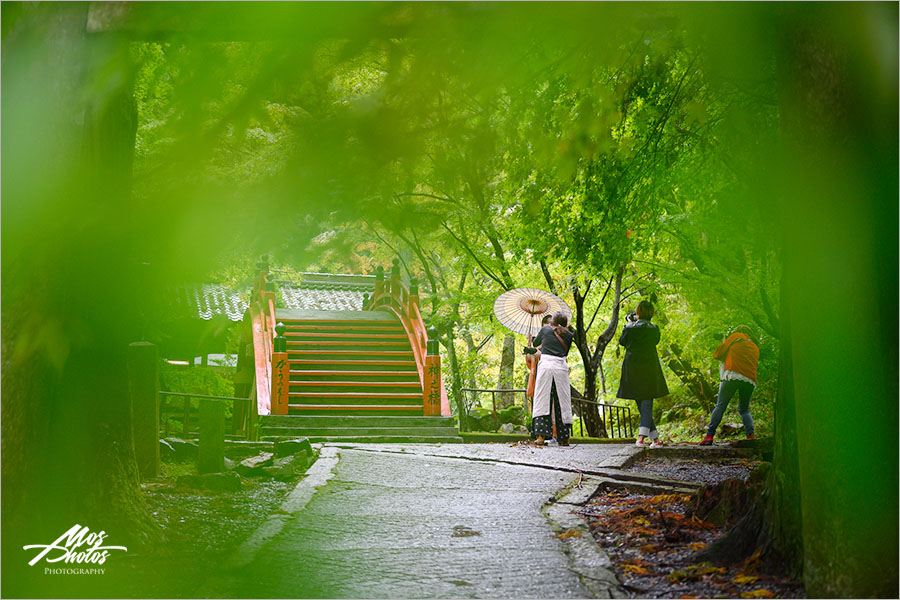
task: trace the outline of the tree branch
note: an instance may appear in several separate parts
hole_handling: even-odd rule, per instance
[[[485,274],[493,280],[505,291],[509,290],[512,286],[508,286],[502,279],[495,275],[491,269],[484,264],[482,260],[478,257],[465,241],[455,234],[449,226],[444,222],[440,223],[456,241],[469,253]]]

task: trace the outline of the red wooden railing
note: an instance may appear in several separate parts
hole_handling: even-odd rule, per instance
[[[440,373],[440,360],[436,340],[430,340],[419,309],[418,285],[414,277],[411,281],[409,289],[400,279],[399,260],[395,258],[389,279],[385,280],[383,268],[379,267],[376,272],[375,293],[364,302],[363,310],[382,310],[391,312],[396,315],[402,324],[411,346],[423,393],[423,403],[425,414],[433,416],[451,416],[447,394]]]
[[[255,361],[255,377],[257,408],[258,414],[286,414],[286,404],[284,412],[280,411],[280,402],[273,402],[272,390],[274,365],[280,357],[274,351],[275,326],[275,292],[268,289],[268,266],[262,263],[258,265],[258,271],[253,290],[250,307]],[[286,353],[283,358],[286,365]]]

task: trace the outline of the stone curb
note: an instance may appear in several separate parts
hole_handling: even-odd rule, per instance
[[[600,482],[594,478],[586,477],[581,481],[581,485],[572,485],[556,502],[548,502],[541,508],[544,515],[557,531],[579,531],[581,536],[568,537],[563,540],[571,571],[577,575],[588,592],[595,598],[628,598],[617,578],[611,560],[595,541],[586,522],[579,515],[572,514],[572,510],[585,504],[590,499]]]
[[[319,487],[325,484],[333,475],[333,470],[339,460],[339,448],[325,447],[320,450],[320,455],[314,464],[307,470],[304,478],[300,480],[281,505],[276,514],[270,515],[264,523],[252,533],[230,557],[226,562],[225,568],[231,570],[243,568],[251,563],[263,546],[279,533],[285,525],[295,514],[304,509]]]

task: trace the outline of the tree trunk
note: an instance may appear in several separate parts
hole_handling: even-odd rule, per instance
[[[863,53],[848,45],[844,30],[850,23],[865,40],[876,34],[870,28],[897,21],[897,5],[824,5],[815,11],[790,10],[780,21],[779,76],[783,147],[778,159],[781,176],[772,187],[780,192],[774,213],[781,219],[784,261],[780,320],[782,349],[776,423],[775,468],[762,497],[747,520],[744,549],[762,548],[770,564],[780,560],[788,572],[802,571],[808,597],[893,597],[898,587],[898,454],[877,444],[854,441],[871,439],[879,424],[888,424],[887,438],[893,439],[893,428],[898,421],[897,323],[897,76],[894,50]],[[885,48],[897,48],[896,28],[886,31]],[[847,328],[846,314],[859,315]],[[743,537],[732,531],[730,544]]]
[[[586,414],[585,424],[589,435],[595,437],[606,438],[608,435],[605,422],[600,416],[600,412],[598,408],[595,404],[583,404],[583,415]],[[597,388],[597,369],[594,368],[589,371],[585,369],[585,386],[584,395],[586,400],[596,402],[598,397]]]
[[[801,501],[804,577],[809,597],[893,597],[898,588],[898,455],[892,442],[890,452],[876,443],[835,444],[836,440],[871,440],[879,424],[886,424],[892,441],[898,419],[897,204],[897,5],[825,5],[812,15],[799,9],[786,19],[780,66],[784,139],[782,203],[785,228],[785,301],[790,303],[791,364],[798,452],[797,495]],[[860,52],[856,42],[849,43],[845,33],[851,22],[860,39],[873,39],[888,22],[884,50]],[[786,480],[788,493],[797,483]],[[848,328],[846,315],[856,316]]]
[[[515,336],[511,334],[504,336],[499,372],[498,383],[498,389],[512,389],[515,387],[514,376],[514,369],[516,353],[516,349]],[[503,392],[497,394],[497,409],[506,408],[513,406],[515,399],[515,394],[511,392]]]
[[[456,407],[460,431],[467,431],[467,425],[464,395],[462,391],[462,380],[457,356],[455,346],[455,339],[453,328],[448,330],[444,340],[444,344],[447,352],[452,385],[451,393]]]
[[[18,518],[3,520],[4,567],[13,566],[11,582],[26,594],[35,577],[30,571],[21,580],[17,576],[24,544],[49,543],[76,523],[107,532],[110,543],[137,550],[160,538],[140,491],[131,427],[131,413],[125,364],[127,345],[137,337],[132,280],[134,266],[126,233],[136,118],[127,70],[127,43],[114,37],[89,38],[84,34],[87,4],[21,6],[4,41],[4,132],[4,159],[3,346],[3,495],[4,511]],[[116,74],[113,87],[100,98],[92,78],[106,67]]]

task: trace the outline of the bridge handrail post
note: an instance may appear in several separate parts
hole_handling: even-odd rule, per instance
[[[438,333],[436,327],[432,326],[428,328],[428,337],[425,360],[423,394],[424,415],[429,416],[441,416],[441,362],[437,337]]]
[[[289,403],[290,372],[289,359],[287,351],[287,339],[284,334],[286,330],[284,323],[280,322],[275,327],[276,335],[273,342],[274,347],[271,360],[272,385],[271,398],[271,415],[288,415]]]

